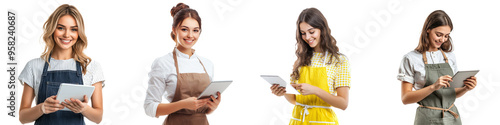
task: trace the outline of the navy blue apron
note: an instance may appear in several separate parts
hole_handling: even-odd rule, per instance
[[[82,73],[79,61],[78,63],[76,60],[76,67],[77,71],[67,70],[63,70],[47,71],[49,65],[47,62],[45,63],[37,97],[37,104],[43,103],[49,96],[57,95],[58,90],[61,83],[67,83],[83,85]],[[55,112],[47,114],[44,114],[35,121],[35,125],[84,125],[84,119],[82,113],[75,113],[71,111],[64,111],[60,110]],[[60,102],[64,102],[64,100],[59,100]],[[50,58],[49,61],[50,63]]]

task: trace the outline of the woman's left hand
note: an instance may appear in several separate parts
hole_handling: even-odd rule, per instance
[[[464,83],[465,86],[463,87],[467,90],[471,90],[475,88],[477,84],[477,80],[475,76],[472,76],[472,77],[465,80]]]
[[[315,86],[305,83],[300,83],[302,84],[292,84],[292,85],[296,90],[300,90],[300,93],[303,95],[307,95],[316,94],[316,92],[323,90]]]
[[[221,96],[220,92],[217,92],[217,96],[219,97],[216,98],[213,96],[210,97],[212,101],[208,101],[207,104],[208,108],[210,109],[209,113],[210,113],[217,109],[218,106],[221,100]]]
[[[65,99],[64,101],[66,101],[62,103],[62,105],[75,113],[81,113],[85,111],[89,106],[87,105],[88,101],[87,97],[88,96],[84,95],[84,100],[83,102],[77,99],[75,99],[71,98],[70,100]]]

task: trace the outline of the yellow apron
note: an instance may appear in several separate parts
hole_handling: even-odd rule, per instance
[[[296,94],[296,102],[289,125],[338,125],[338,120],[330,105],[317,96],[315,95],[309,95],[305,96],[300,94]],[[330,93],[328,84],[326,67],[322,67],[302,66],[300,72],[300,77],[297,83],[307,83],[320,88]]]

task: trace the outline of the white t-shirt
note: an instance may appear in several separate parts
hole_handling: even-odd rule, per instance
[[[173,52],[163,56],[156,59],[153,63],[151,67],[151,71],[149,73],[149,79],[147,92],[145,101],[144,106],[145,111],[148,116],[155,117],[156,115],[157,106],[162,102],[163,97],[167,99],[170,103],[172,101],[175,94],[177,83],[177,76],[175,64],[173,57]],[[212,82],[214,71],[214,67],[213,63],[209,60],[205,58],[199,56],[195,53],[190,57],[188,55],[181,52],[175,49],[180,73],[206,73],[198,59],[199,58],[203,64]]]
[[[43,69],[46,61],[41,58],[37,58],[29,61],[19,76],[19,79],[22,85],[23,84],[25,83],[34,89],[35,95],[35,99],[37,99],[38,92],[41,79],[43,73]],[[83,78],[83,84],[85,85],[89,85],[89,86],[95,83],[100,82],[102,81],[104,85],[104,78],[102,70],[100,64],[95,61],[91,61],[89,65],[87,67],[87,73],[83,75],[82,80]],[[53,58],[50,58],[50,65],[47,70],[49,71],[62,70],[69,70],[76,71],[76,63],[74,59],[62,60],[57,60]]]
[[[425,79],[425,65],[422,56],[424,55],[417,51],[411,51],[403,57],[403,59],[401,62],[397,79],[401,81],[405,81],[413,84],[414,85],[414,89],[417,90],[422,89],[425,85],[426,80]],[[444,57],[440,49],[439,51],[431,52],[426,52],[426,55],[428,64],[434,64],[445,63]],[[448,59],[448,62],[453,71],[454,75],[457,71],[456,58],[454,54],[451,52],[445,52],[446,55]]]

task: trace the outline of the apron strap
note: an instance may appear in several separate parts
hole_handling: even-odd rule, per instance
[[[427,52],[424,52],[422,53],[424,64],[429,64],[427,62],[426,53]],[[445,53],[444,54],[444,50],[443,52],[440,48],[439,50],[443,53],[442,54],[446,63],[448,63],[448,59]]]
[[[447,109],[446,109],[435,107],[426,106],[420,105],[420,107],[431,109],[436,110],[441,110],[442,112],[442,116],[444,119],[444,112],[447,111],[445,112],[450,112],[454,117],[456,120],[459,116],[459,115],[451,110],[450,109],[455,105],[453,104]]]
[[[179,74],[179,71],[177,59],[177,55],[175,49],[175,47],[173,51],[173,56],[175,64],[176,69],[176,73]],[[204,65],[198,57],[197,58],[202,66],[206,74],[207,73],[208,75],[208,73],[205,67],[204,66]]]

